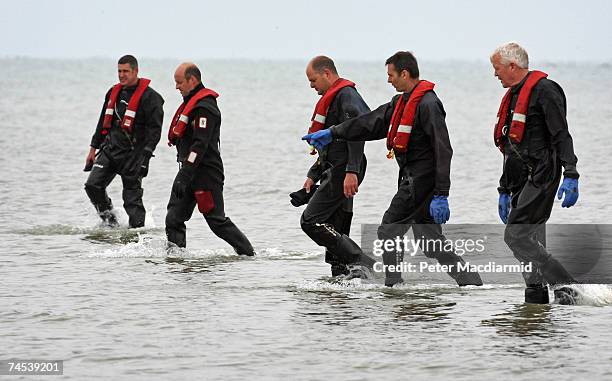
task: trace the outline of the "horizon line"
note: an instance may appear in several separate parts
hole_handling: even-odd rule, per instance
[[[187,60],[196,61],[234,61],[257,62],[307,62],[312,58],[294,57],[281,58],[277,57],[272,58],[254,57],[200,57],[198,58],[190,58]],[[116,58],[105,55],[55,57],[51,56],[17,55],[0,55],[1,60],[12,60],[24,59],[54,61],[104,60],[116,60]],[[553,64],[597,64],[601,65],[612,64],[612,58],[606,59],[550,59],[532,60],[535,62]],[[488,57],[480,59],[456,58],[420,58],[419,61],[428,62],[487,63],[489,63]],[[333,60],[338,61],[357,63],[377,63],[384,62],[384,59],[371,59],[337,58]],[[142,60],[167,61],[175,60],[183,62],[186,58],[170,57],[155,57],[143,55],[137,59]]]

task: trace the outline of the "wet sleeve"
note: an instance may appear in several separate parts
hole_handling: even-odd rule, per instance
[[[164,117],[163,107],[164,101],[160,94],[152,93],[148,102],[146,102],[144,110],[145,122],[145,143],[144,150],[153,153],[161,137],[163,122],[163,115]]]
[[[321,179],[322,175],[322,166],[321,168],[320,160],[317,159],[313,165],[310,168],[307,174],[307,177],[311,178],[315,183],[319,181]]]
[[[103,105],[98,122],[90,143],[90,146],[94,148],[99,149],[104,141],[106,137],[102,133],[102,129],[105,112],[106,107],[110,94],[112,88],[107,91]]]
[[[445,121],[445,113],[440,102],[423,102],[418,106],[417,113],[419,124],[425,133],[429,137],[434,152],[435,168],[435,180],[434,195],[448,196],[450,188],[450,175],[451,161],[453,152],[450,141],[447,127]]]
[[[342,114],[340,118],[342,122],[370,112],[370,109],[355,89],[352,89],[345,94],[341,94],[340,102]],[[361,169],[361,165],[365,143],[364,141],[347,141],[348,158],[345,172],[359,173]]]
[[[393,110],[391,102],[382,105],[372,111],[346,121],[338,125],[329,128],[332,132],[332,136],[350,141],[364,141],[384,139],[387,136],[389,124],[392,116]]]
[[[219,135],[214,133],[220,128],[220,117],[204,107],[199,107],[192,111],[190,118],[194,125],[189,124],[188,128],[193,128],[193,140],[187,160],[184,162],[185,166],[194,167],[198,166],[210,144],[213,136],[217,136]]]
[[[542,87],[540,96],[538,100],[542,108],[548,130],[551,136],[551,141],[557,152],[557,154],[565,169],[564,176],[570,178],[578,178],[579,175],[576,169],[577,159],[574,153],[573,144],[573,140],[569,132],[566,116],[566,99],[562,89],[556,83],[552,82]]]
[[[498,193],[502,194],[503,193],[510,194],[511,192],[508,186],[508,183],[506,173],[503,172],[503,170],[502,169],[502,174],[499,181],[499,187],[497,188],[498,192]]]

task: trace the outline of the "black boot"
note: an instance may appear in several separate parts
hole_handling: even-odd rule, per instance
[[[130,228],[137,228],[144,227],[145,223],[146,214],[146,210],[144,206],[142,201],[143,193],[143,188],[137,189],[123,189],[122,195],[124,203],[123,205],[125,210],[129,217],[128,222]]]
[[[115,227],[119,225],[115,215],[112,213],[113,207],[111,199],[107,195],[105,190],[86,184],[85,186],[85,190],[87,194],[103,222],[110,227]]]
[[[469,285],[482,286],[483,284],[482,280],[478,272],[472,272],[462,269],[460,272],[458,269],[458,264],[466,264],[462,257],[455,254],[446,252],[443,257],[438,257],[438,262],[442,265],[446,265],[452,270],[446,273],[454,279],[459,286],[465,286]]]
[[[399,283],[403,283],[402,273],[398,267],[403,261],[403,252],[386,252],[382,255],[385,272],[385,286],[390,287],[394,285]],[[390,271],[389,266],[393,266],[394,267],[393,271]]]
[[[236,253],[237,254],[243,256],[254,256],[255,254],[254,248],[250,247],[244,249],[236,247],[233,247],[233,248]]]
[[[326,249],[325,254],[325,262],[331,266],[331,273],[332,277],[347,275],[350,274],[346,264],[340,262],[339,258],[335,258],[333,253]]]
[[[544,304],[548,304],[549,302],[548,285],[539,284],[537,285],[528,285],[525,290],[525,303]]]
[[[396,284],[400,284],[405,282],[404,281],[402,277],[401,279],[401,275],[398,277],[386,277],[385,280],[385,286],[388,287],[392,287]]]
[[[104,223],[109,227],[113,228],[119,226],[119,224],[117,220],[115,215],[113,214],[112,210],[108,210],[104,211],[99,213],[99,214]]]
[[[479,274],[477,273],[465,271],[459,272],[451,272],[447,273],[457,282],[458,286],[466,286],[470,285],[477,286],[482,286],[483,282]]]
[[[186,233],[185,228],[170,228],[166,224],[166,234],[168,242],[168,247],[173,247],[186,248]]]
[[[332,277],[340,276],[344,275],[348,275],[350,271],[349,271],[348,267],[344,264],[338,263],[331,263],[331,273]]]
[[[371,278],[368,267],[371,261],[369,257],[365,256],[359,246],[347,236],[343,234],[336,245],[333,249],[328,249],[333,256],[338,259],[347,266],[349,272],[348,279],[356,278],[367,279]]]

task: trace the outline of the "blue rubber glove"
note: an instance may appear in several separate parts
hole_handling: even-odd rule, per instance
[[[332,142],[333,138],[332,135],[331,130],[327,129],[323,129],[314,133],[308,134],[302,137],[302,140],[307,140],[310,145],[314,146],[317,150],[321,150],[327,145]]]
[[[444,224],[449,220],[450,216],[450,211],[448,203],[448,199],[447,196],[434,196],[431,202],[430,207],[430,214],[433,218],[436,224]]]
[[[499,197],[498,210],[498,211],[500,218],[504,224],[507,224],[509,212],[510,212],[511,204],[511,197],[509,194],[505,193],[500,193]]]
[[[578,183],[578,179],[569,178],[565,177],[558,191],[557,198],[561,200],[565,192],[565,197],[562,203],[562,207],[568,208],[574,205],[577,201],[579,196]]]

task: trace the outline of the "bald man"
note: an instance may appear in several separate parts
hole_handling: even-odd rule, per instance
[[[363,141],[349,142],[337,139],[324,149],[317,152],[313,149],[311,154],[318,154],[317,159],[308,172],[303,188],[309,193],[313,193],[301,217],[301,229],[318,245],[326,247],[325,261],[330,264],[332,276],[348,275],[354,269],[352,276],[365,277],[364,272],[358,266],[371,264],[362,257],[360,249],[351,241],[344,238],[349,236],[353,212],[353,198],[358,191],[358,187],[365,175],[366,165]],[[353,82],[340,78],[333,60],[325,56],[317,56],[307,64],[306,75],[312,88],[321,96],[315,107],[309,132],[321,130],[370,111],[368,106],[357,91]],[[313,187],[317,182],[321,182],[318,188]]]
[[[213,233],[230,244],[239,255],[251,256],[255,254],[252,246],[248,239],[224,213],[223,187],[224,183],[224,171],[219,147],[221,119],[221,114],[216,101],[218,94],[214,91],[204,87],[201,81],[201,72],[194,63],[184,63],[178,66],[174,75],[177,90],[179,90],[184,100],[174,115],[168,135],[169,145],[175,145],[177,149],[177,160],[181,165],[174,181],[167,209],[166,224],[166,232],[169,243],[182,247],[186,247],[186,230],[185,221],[189,220],[196,206],[205,219]]]

